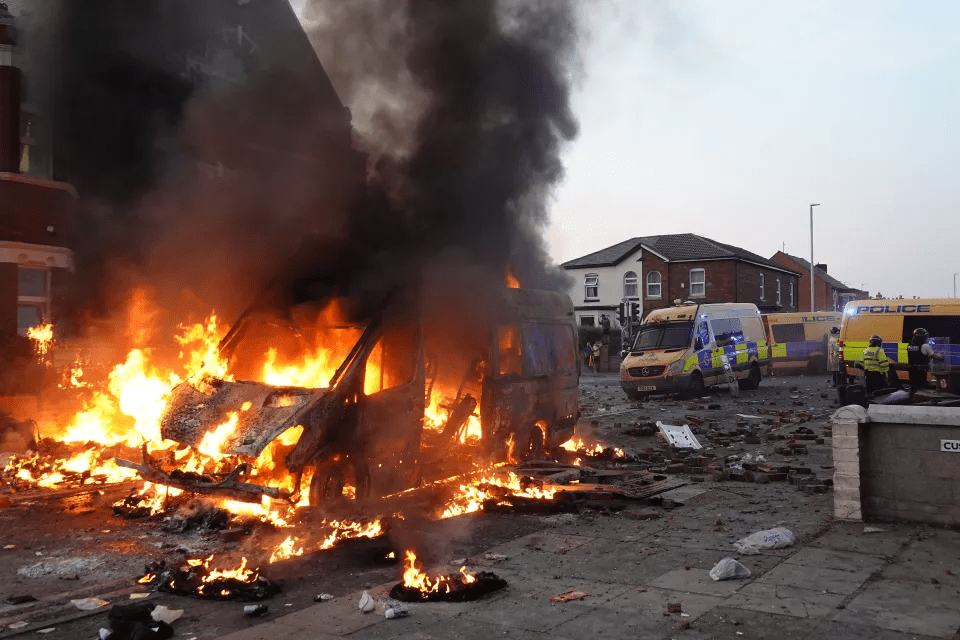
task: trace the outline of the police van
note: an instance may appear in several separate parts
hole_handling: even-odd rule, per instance
[[[883,349],[901,380],[908,379],[907,347],[915,329],[922,328],[928,331],[933,349],[946,357],[935,375],[939,388],[955,393],[960,392],[960,299],[913,299],[909,300],[866,300],[849,302],[844,308],[839,337],[838,366],[841,376],[841,385],[837,386],[842,399],[842,384],[853,382],[856,371],[854,364],[868,346],[870,336],[879,335],[883,340]]]
[[[620,368],[621,386],[630,399],[639,399],[651,393],[681,392],[691,397],[700,397],[707,387],[726,382],[725,358],[740,389],[757,389],[763,375],[769,375],[771,364],[769,348],[759,310],[752,304],[689,304],[652,311],[643,321],[630,351],[625,353]]]
[[[802,369],[809,373],[824,373],[827,369],[827,361],[830,331],[835,327],[839,327],[842,319],[842,313],[825,312],[804,312],[764,314],[762,319],[766,328],[772,356],[772,363],[775,370]]]

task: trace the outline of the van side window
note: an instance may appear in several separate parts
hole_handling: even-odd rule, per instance
[[[522,370],[525,375],[547,375],[558,372],[571,373],[575,371],[577,350],[572,329],[569,325],[531,322],[523,324]]]
[[[772,326],[773,337],[776,343],[782,344],[789,342],[801,342],[805,340],[804,334],[803,325],[799,323],[793,324],[777,324]]]
[[[739,318],[721,318],[712,320],[713,331],[716,341],[718,347],[722,347],[730,344],[741,343],[745,342]]]
[[[520,329],[515,326],[503,326],[498,329],[497,341],[498,347],[498,370],[500,375],[520,375],[522,367]]]
[[[926,315],[920,316],[904,315],[903,322],[902,342],[909,343],[916,328],[925,328],[931,337],[942,338],[950,338],[950,344],[960,344],[960,316],[934,315]],[[884,340],[890,340],[894,336],[884,336]]]

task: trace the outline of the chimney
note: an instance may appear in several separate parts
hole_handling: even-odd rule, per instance
[[[21,70],[13,66],[13,52],[16,39],[14,20],[5,3],[0,3],[0,172],[16,173],[19,169],[20,151],[20,116],[22,77]]]
[[[820,263],[815,265],[815,268],[827,273],[827,264]]]

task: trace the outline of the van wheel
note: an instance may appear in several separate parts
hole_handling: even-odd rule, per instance
[[[626,394],[629,400],[634,401],[641,401],[644,399],[644,395],[637,391],[625,391]]]
[[[353,480],[356,501],[369,496],[371,484],[369,473],[363,464],[356,465],[346,462],[333,462],[318,466],[311,480],[309,491],[309,504],[313,507],[327,505],[344,499],[344,489],[348,479]]]
[[[808,360],[807,373],[813,375],[824,373],[826,370],[826,361],[822,358],[816,357]]]
[[[750,372],[747,378],[738,380],[738,385],[741,390],[754,390],[758,388],[761,380],[761,374],[759,366],[755,363],[751,365]]]
[[[686,395],[689,398],[699,398],[703,396],[705,391],[704,379],[700,373],[695,371],[691,376],[690,383]]]

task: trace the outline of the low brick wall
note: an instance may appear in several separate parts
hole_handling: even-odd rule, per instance
[[[960,409],[952,408],[871,405],[868,410],[855,406],[842,407],[833,416],[833,445],[835,472],[835,517],[848,520],[904,520],[945,525],[960,525],[960,453],[942,449],[941,441],[960,441]]]

